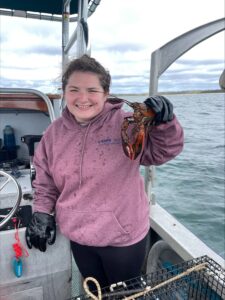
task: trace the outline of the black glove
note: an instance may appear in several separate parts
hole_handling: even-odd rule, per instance
[[[152,124],[158,125],[162,123],[165,123],[172,120],[173,118],[173,105],[168,99],[163,96],[158,96],[158,95],[146,99],[144,102],[148,108],[152,109],[156,114],[154,119],[154,123]]]
[[[56,237],[56,225],[55,221],[54,216],[47,214],[48,213],[35,212],[33,215],[31,220],[26,229],[25,236],[27,244],[30,249],[32,248],[32,245],[36,248],[43,252],[47,251],[46,250],[46,241],[50,245],[54,244]]]

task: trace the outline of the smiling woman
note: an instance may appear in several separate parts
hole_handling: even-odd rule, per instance
[[[96,116],[103,110],[104,104],[107,98],[108,93],[104,91],[100,83],[100,81],[97,75],[92,73],[75,71],[70,77],[64,93],[64,98],[66,102],[67,106],[69,110],[74,116],[76,120],[80,123],[88,122]]]
[[[103,109],[106,100],[109,94],[109,89],[111,78],[110,74],[96,61],[85,54],[81,59],[72,61],[71,62],[63,76],[62,82],[63,90],[63,95],[69,110],[73,115],[77,121],[81,123],[88,122],[100,113]]]
[[[127,113],[122,109],[123,101],[113,101],[108,99],[110,83],[110,73],[97,61],[88,55],[84,55],[71,61],[63,76],[63,93],[66,105],[61,117],[56,120],[46,131],[35,152],[34,163],[36,169],[34,213],[26,231],[27,244],[29,248],[35,247],[44,252],[47,248],[47,243],[53,244],[51,236],[55,235],[55,221],[63,234],[70,240],[74,258],[83,277],[92,276],[98,279],[102,287],[140,275],[145,256],[147,244],[149,227],[149,207],[142,177],[139,171],[140,165],[162,164],[172,159],[181,152],[183,145],[183,132],[182,128],[173,112],[173,106],[168,99],[162,96],[151,97],[145,100],[141,107],[146,111],[150,110],[154,111],[153,118],[145,118],[146,131],[145,141],[134,159],[122,146],[125,142],[121,133],[122,123],[134,114]]]

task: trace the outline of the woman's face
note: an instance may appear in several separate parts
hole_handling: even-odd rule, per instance
[[[68,80],[68,84],[66,85],[64,93],[64,98],[66,102],[68,108],[75,118],[79,123],[84,123],[89,121],[99,114],[103,110],[104,104],[107,98],[108,94],[109,93],[105,93],[100,83],[98,75],[94,73],[88,72],[84,72],[76,71],[72,73]]]

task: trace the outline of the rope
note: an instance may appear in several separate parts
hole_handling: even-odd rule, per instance
[[[85,279],[83,285],[84,289],[87,294],[87,295],[91,297],[91,299],[96,300],[102,300],[102,296],[101,289],[100,285],[96,279],[92,277],[88,277],[86,278]],[[89,281],[91,281],[96,285],[98,294],[97,297],[90,291],[87,283]]]
[[[24,255],[26,257],[30,256],[29,255],[28,251],[26,249],[22,244],[19,237],[19,225],[20,221],[19,220],[17,224],[17,218],[13,218],[12,221],[14,222],[15,230],[15,237],[16,243],[15,243],[11,246],[13,246],[14,253],[15,251],[15,256],[17,260]]]
[[[153,291],[162,287],[163,286],[167,285],[167,284],[177,280],[189,274],[194,271],[199,271],[207,267],[207,263],[203,263],[198,265],[197,265],[188,269],[180,274],[173,277],[153,287],[149,286],[148,286],[142,291],[132,295],[128,297],[125,297],[124,300],[132,300],[145,295],[145,294]],[[102,300],[102,295],[100,286],[98,282],[95,278],[91,277],[87,277],[84,281],[83,287],[88,296],[90,296],[92,300]],[[90,292],[87,282],[90,281],[94,282],[97,288],[98,294],[96,297],[92,292]]]

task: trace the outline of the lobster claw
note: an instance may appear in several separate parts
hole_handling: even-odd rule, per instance
[[[134,136],[133,142],[131,143],[128,137],[126,130],[122,130],[121,132],[122,140],[122,145],[124,152],[128,158],[129,157],[131,160],[135,160],[142,151],[144,143],[145,136],[145,132],[144,124],[143,126],[142,124],[140,129]],[[127,119],[125,119],[123,123],[122,128],[128,128],[129,124],[127,121]]]

